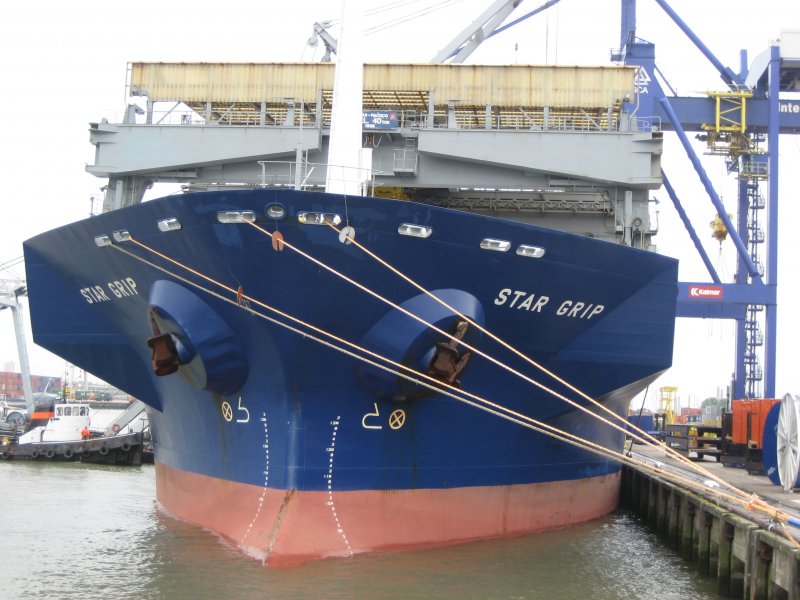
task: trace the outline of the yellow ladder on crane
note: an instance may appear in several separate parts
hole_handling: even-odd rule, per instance
[[[664,386],[660,388],[659,412],[665,415],[665,425],[673,424],[676,422],[675,415],[675,408],[677,397],[677,392],[678,388],[673,386]]]

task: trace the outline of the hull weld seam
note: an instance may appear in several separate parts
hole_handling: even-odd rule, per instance
[[[296,490],[287,490],[277,516],[268,536],[268,545],[264,563],[267,564],[270,557],[283,521],[288,510],[288,506]]]

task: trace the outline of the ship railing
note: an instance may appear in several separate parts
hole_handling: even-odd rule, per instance
[[[356,183],[360,186],[362,195],[374,195],[376,184],[376,176],[381,176],[382,172],[366,168],[356,167],[326,163],[313,163],[305,161],[257,161],[261,168],[261,187],[278,187],[291,188],[299,190],[324,190],[329,182],[344,183]]]
[[[454,129],[465,130],[576,131],[582,132],[627,130],[634,131],[656,131],[661,129],[660,117],[626,116],[615,107],[598,108],[502,107],[472,107],[460,106],[453,110],[438,105],[433,112],[408,109],[390,110],[397,117],[391,123],[377,127],[365,127],[364,134],[396,130]],[[330,109],[319,111],[307,105],[307,110],[287,112],[284,107],[269,104],[260,110],[251,103],[214,103],[213,109],[201,110],[196,106],[191,107],[182,101],[169,104],[158,102],[159,111],[150,106],[147,111],[133,105],[122,115],[117,114],[115,119],[104,120],[128,125],[179,126],[210,126],[290,127],[327,128],[330,124]]]
[[[623,119],[622,123],[627,125],[629,131],[652,132],[662,131],[662,122],[660,116],[646,116],[631,115],[627,119]]]
[[[432,115],[414,112],[410,117],[403,115],[398,116],[398,128],[421,129],[496,130],[539,131],[575,131],[579,132],[604,131],[617,131],[620,126],[619,113],[610,110],[601,114],[591,113],[580,109],[564,112],[547,111],[542,109],[528,110],[518,107],[515,112],[503,111],[495,113],[490,110],[482,112],[458,111],[451,113],[437,112]]]
[[[242,110],[229,110],[216,113],[210,118],[182,103],[174,103],[171,107],[160,110],[151,110],[147,113],[131,104],[125,112],[115,111],[103,111],[103,117],[97,121],[116,123],[126,125],[153,126],[205,126],[210,125],[233,126],[286,126],[285,122],[278,122],[270,120],[269,116],[262,116],[258,111]],[[310,119],[306,118],[305,127],[311,126]]]

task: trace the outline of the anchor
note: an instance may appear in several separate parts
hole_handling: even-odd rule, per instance
[[[444,382],[461,388],[461,384],[458,378],[462,373],[471,357],[471,352],[465,351],[460,356],[457,347],[459,342],[463,340],[468,328],[468,321],[460,320],[457,325],[452,339],[448,342],[440,342],[436,344],[436,351],[428,367],[428,374]]]
[[[176,372],[180,364],[180,357],[173,336],[169,333],[161,333],[155,320],[151,318],[151,325],[154,335],[147,340],[147,345],[152,349],[152,357],[151,361],[153,372],[158,376],[165,376]]]

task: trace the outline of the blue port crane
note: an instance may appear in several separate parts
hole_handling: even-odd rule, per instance
[[[738,252],[734,282],[722,282],[668,177],[662,170],[662,182],[708,272],[710,281],[679,282],[678,317],[735,319],[736,325],[735,367],[731,390],[734,398],[775,397],[777,309],[779,134],[800,134],[800,100],[781,99],[781,92],[800,90],[800,32],[791,32],[791,43],[776,43],[754,59],[748,68],[744,52],[739,73],[724,65],[664,0],[654,0],[719,73],[726,89],[700,98],[677,95],[663,77],[666,91],[659,81],[654,45],[636,37],[636,0],[621,0],[621,29],[619,49],[611,54],[612,61],[637,67],[636,100],[630,104],[629,115],[635,116],[639,127],[672,131],[678,136],[716,212],[714,236],[721,240],[729,237]],[[560,0],[549,0],[533,10],[504,24],[504,20],[523,0],[498,0],[434,58],[433,62],[461,62],[483,41],[557,4]],[[735,221],[726,211],[688,137],[690,132],[707,143],[707,153],[725,157],[728,172],[738,178],[737,213]]]
[[[737,264],[734,283],[723,282],[711,263],[666,174],[662,173],[664,186],[708,271],[710,282],[680,282],[678,316],[734,319],[736,323],[736,361],[732,389],[734,398],[775,397],[777,309],[779,134],[800,134],[800,100],[781,100],[781,91],[800,91],[800,57],[786,54],[786,44],[776,43],[754,59],[748,70],[744,53],[739,73],[724,65],[664,0],[654,0],[716,69],[727,89],[720,92],[709,92],[707,97],[682,97],[673,93],[667,94],[658,81],[654,45],[637,39],[635,32],[636,0],[622,0],[620,50],[614,58],[640,68],[637,80],[639,114],[650,116],[665,130],[676,133],[719,217],[715,235],[730,237],[737,251]],[[707,153],[725,156],[728,172],[738,178],[737,216],[735,224],[727,213],[687,136],[691,132],[707,143]]]

